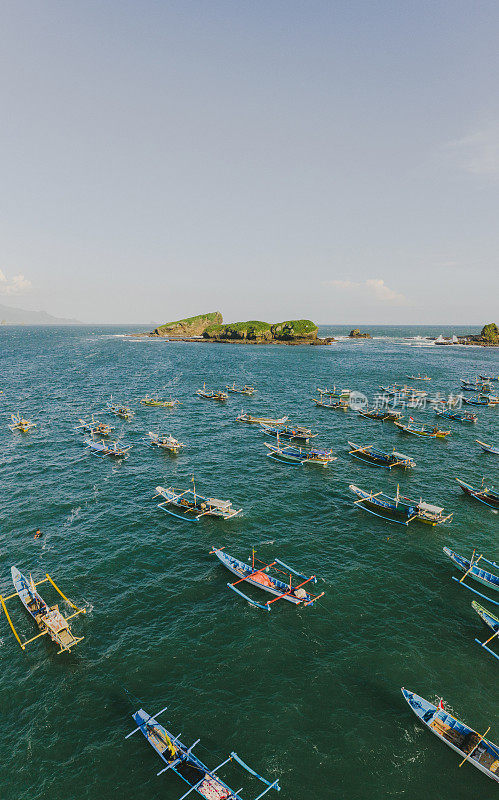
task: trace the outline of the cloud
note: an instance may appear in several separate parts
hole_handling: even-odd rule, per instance
[[[356,282],[348,280],[335,280],[327,281],[325,285],[344,291],[349,291],[370,296],[385,304],[398,305],[402,305],[406,304],[407,300],[405,296],[386,285],[383,279],[368,279],[362,282]]]
[[[7,277],[1,269],[0,272],[0,295],[18,295],[27,293],[32,287],[31,281],[21,274],[15,275],[10,278]]]
[[[477,131],[459,139],[448,142],[445,147],[446,152],[460,169],[475,175],[499,177],[499,123],[495,123],[487,128]]]

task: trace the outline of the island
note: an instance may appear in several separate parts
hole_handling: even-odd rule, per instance
[[[144,335],[164,338],[170,340],[214,342],[218,343],[279,344],[298,345],[302,344],[313,345],[326,345],[335,341],[333,337],[318,338],[318,326],[309,319],[288,320],[276,323],[272,323],[256,320],[252,320],[244,322],[224,323],[221,312],[211,312],[187,318],[165,323]]]
[[[372,337],[369,333],[365,332],[361,332],[359,329],[352,329],[349,334],[349,338],[358,338],[371,339]]]
[[[430,337],[437,345],[470,345],[488,347],[495,347],[499,346],[499,329],[496,323],[489,323],[484,326],[479,334],[469,334],[447,337],[440,336],[436,338]]]

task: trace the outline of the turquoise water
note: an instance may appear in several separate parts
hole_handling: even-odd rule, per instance
[[[213,768],[232,749],[267,778],[281,777],[281,800],[344,798],[492,798],[497,786],[469,765],[458,770],[458,757],[421,727],[400,694],[402,684],[432,700],[442,695],[451,711],[498,742],[497,663],[473,642],[488,632],[471,608],[472,595],[452,581],[453,567],[441,551],[445,544],[466,555],[474,548],[498,560],[497,513],[463,496],[454,478],[498,484],[498,458],[481,452],[474,438],[499,443],[498,409],[478,408],[479,423],[468,427],[449,421],[450,441],[420,440],[354,414],[316,410],[310,400],[317,386],[336,383],[371,395],[380,383],[400,381],[415,371],[429,372],[432,392],[456,390],[461,376],[499,370],[498,350],[436,347],[412,337],[443,330],[372,328],[374,342],[344,342],[325,348],[194,344],[125,339],[113,328],[29,328],[1,327],[2,481],[0,591],[11,594],[10,567],[14,564],[38,580],[48,571],[67,595],[90,610],[73,621],[73,632],[86,638],[71,654],[57,655],[53,644],[42,639],[21,651],[3,615],[0,621],[1,696],[0,791],[1,799],[179,798],[187,788],[174,774],[155,777],[161,762],[140,734],[124,741],[132,726],[130,715],[140,705],[150,712],[169,705],[163,721],[187,743],[202,737],[198,755]],[[326,593],[316,606],[304,609],[277,602],[269,615],[254,608],[225,588],[230,576],[209,552],[212,545],[225,546],[230,553],[246,559],[254,545],[261,560],[278,558],[320,578],[316,588]],[[320,434],[314,442],[334,450],[339,459],[328,469],[284,466],[265,457],[264,437],[255,427],[234,423],[240,409],[308,424]],[[395,525],[373,517],[355,506],[347,484],[394,492],[398,481],[403,492],[455,511],[452,524],[443,528]],[[194,473],[199,493],[231,499],[245,514],[228,522],[206,519],[194,526],[159,511],[153,496],[156,485],[186,487]],[[90,455],[73,429],[79,418],[93,413],[123,429],[123,439],[134,447],[122,465]],[[416,458],[417,467],[407,475],[370,467],[349,457],[347,440],[392,446]],[[193,396],[203,382],[216,389],[234,381],[257,386],[254,398],[231,397],[225,407]],[[142,441],[148,430],[170,432],[187,445],[175,458]],[[137,407],[134,419],[125,424],[102,412],[109,396]],[[140,407],[136,400],[145,393],[179,397],[183,404],[175,410]],[[8,431],[9,413],[18,410],[37,421],[37,428],[26,436]],[[16,598],[8,602],[14,623],[26,639],[36,632]],[[229,769],[226,775],[237,789],[247,779]],[[433,411],[412,412],[417,421],[434,422]],[[44,584],[41,595],[56,603],[56,593]],[[249,782],[248,800],[261,790]],[[41,541],[32,539],[37,526],[44,532]],[[345,328],[329,328],[322,333],[345,333]]]

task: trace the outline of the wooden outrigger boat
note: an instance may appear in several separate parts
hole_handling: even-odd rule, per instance
[[[286,416],[279,418],[261,417],[253,416],[242,411],[235,421],[243,422],[249,424],[266,424],[275,426],[278,425],[283,425],[290,419]]]
[[[444,547],[443,551],[452,561],[455,565],[465,575],[460,579],[452,576],[454,580],[466,588],[495,605],[499,605],[499,601],[494,600],[482,594],[464,582],[465,578],[469,577],[485,586],[489,589],[499,591],[499,576],[477,565],[481,562],[499,570],[499,564],[488,560],[482,555],[475,557],[475,550],[473,551],[470,561],[454,552],[450,548]]]
[[[476,423],[478,419],[477,415],[475,413],[469,412],[454,411],[450,409],[435,407],[434,410],[436,415],[442,417],[450,419],[464,423]]]
[[[178,453],[179,450],[185,446],[185,445],[170,435],[153,433],[149,431],[147,440],[153,445],[167,450],[172,453]]]
[[[24,650],[27,644],[47,634],[60,647],[58,654],[71,651],[84,637],[74,637],[67,621],[81,613],[86,613],[86,609],[79,608],[66,597],[47,573],[44,579],[35,583],[31,577],[29,581],[24,576],[16,567],[11,567],[11,574],[16,592],[5,598],[0,595],[0,601],[10,626],[20,646]],[[18,596],[23,605],[35,621],[41,632],[28,640],[22,641],[16,630],[7,610],[5,602]],[[35,588],[48,581],[63,599],[77,611],[65,618],[57,605],[49,607]]]
[[[266,455],[274,460],[296,465],[301,465],[305,464],[316,465],[326,467],[337,459],[332,450],[322,450],[314,449],[306,450],[302,448],[294,446],[281,446],[278,438],[277,446],[266,442],[265,445],[270,452]]]
[[[348,487],[359,499],[353,502],[371,514],[396,523],[408,525],[411,521],[418,521],[433,526],[451,521],[453,514],[444,514],[443,508],[425,502],[421,499],[417,500],[400,495],[399,489],[397,485],[397,495],[393,498],[381,492],[376,493],[366,492],[353,484]]]
[[[490,407],[496,407],[499,403],[499,397],[494,395],[486,394],[480,394],[474,397],[462,397],[462,402],[469,405],[485,406]]]
[[[161,407],[166,407],[170,408],[175,407],[181,403],[176,399],[170,398],[170,400],[161,400],[157,398],[150,397],[147,395],[140,399],[140,404],[148,406]]]
[[[111,400],[106,403],[106,407],[109,412],[123,419],[128,420],[134,417],[134,413],[132,409],[123,405],[113,403],[111,396]]]
[[[440,430],[439,428],[435,426],[431,427],[424,425],[417,426],[410,422],[406,424],[399,422],[393,423],[401,430],[406,433],[428,438],[439,438],[443,439],[450,435],[451,431]]]
[[[491,387],[490,383],[486,381],[479,381],[477,378],[473,381],[469,381],[461,378],[461,391],[467,391],[481,393],[485,393],[489,391]]]
[[[499,455],[499,447],[495,446],[489,445],[480,441],[481,440],[476,440],[476,441],[481,447],[484,451],[492,454]]]
[[[402,416],[402,412],[397,411],[390,409],[369,409],[368,407],[364,409],[358,409],[357,413],[363,417],[379,421],[386,422],[386,421],[393,422],[400,420]]]
[[[206,391],[206,384],[203,384],[203,388],[196,391],[196,395],[204,398],[221,402],[226,402],[228,399],[228,393],[221,391]]]
[[[492,376],[488,375],[490,376],[479,375],[480,379],[486,382],[499,381],[499,377],[498,375]]]
[[[323,408],[331,410],[337,410],[348,411],[349,405],[349,401],[344,399],[336,401],[330,399],[329,402],[325,402],[322,395],[320,399],[312,398],[313,401],[317,407]]]
[[[90,433],[92,437],[95,435],[108,437],[114,429],[114,427],[101,422],[97,420],[96,421],[93,416],[90,421],[79,419],[80,424],[76,426],[75,430],[82,430],[83,432]]]
[[[411,457],[397,452],[393,449],[392,451],[383,451],[377,448],[373,445],[362,446],[349,441],[347,442],[352,449],[349,452],[353,457],[365,462],[372,466],[381,467],[391,469],[392,467],[399,466],[405,469],[415,467],[416,463]]]
[[[499,782],[499,747],[485,737],[490,729],[489,727],[482,736],[464,723],[445,711],[441,700],[438,707],[418,695],[402,687],[401,691],[405,699],[415,714],[428,729],[453,750],[463,757],[459,767],[468,762],[492,779]]]
[[[425,374],[426,375],[417,374],[419,375],[407,375],[406,377],[409,379],[414,380],[431,381],[431,377]]]
[[[232,505],[231,501],[205,497],[196,493],[195,484],[192,490],[179,491],[173,487],[164,488],[160,486],[156,486],[156,497],[160,496],[165,499],[157,507],[175,517],[192,522],[198,522],[203,516],[210,516],[226,520],[241,514],[243,509],[235,509]],[[173,506],[179,514],[168,507]]]
[[[494,490],[495,489],[483,486],[483,482],[481,488],[476,488],[465,482],[460,479],[456,478],[456,480],[464,493],[492,508],[499,508],[499,492]]]
[[[322,389],[318,387],[317,391],[321,396],[323,395],[330,398],[337,399],[348,400],[351,394],[351,390],[347,388],[338,389],[335,385],[330,389]]]
[[[20,413],[15,414],[11,414],[11,422],[8,426],[12,432],[18,430],[23,433],[27,433],[35,427],[36,427],[36,423],[29,420],[23,418]]]
[[[232,386],[226,385],[226,389],[231,393],[241,394],[248,396],[252,396],[256,390],[255,387],[249,386],[250,385],[245,385],[241,388],[236,387],[235,381]]]
[[[255,550],[252,551],[252,560],[251,564],[240,560],[224,552],[224,548],[213,548],[210,553],[215,555],[225,567],[239,578],[236,582],[227,584],[228,587],[256,607],[266,611],[271,611],[270,605],[280,599],[284,599],[296,605],[311,606],[325,593],[323,592],[313,597],[303,587],[310,582],[317,583],[317,577],[313,575],[309,577],[297,571],[278,559],[268,564],[255,558]],[[276,596],[265,604],[258,603],[235,587],[242,582],[246,582]],[[286,574],[286,581],[268,573],[272,568],[281,574]],[[304,580],[297,585],[292,585],[292,575]],[[282,572],[276,565],[284,568],[286,572]],[[256,567],[255,562],[261,565]]]
[[[271,789],[280,790],[279,781],[270,782],[261,776],[250,767],[234,752],[214,769],[210,770],[204,763],[193,754],[194,747],[199,743],[199,739],[188,747],[181,742],[180,734],[175,735],[157,721],[157,717],[167,710],[166,706],[154,715],[147,714],[142,708],[135,712],[132,717],[137,727],[128,734],[126,739],[140,730],[165,765],[157,774],[159,776],[170,769],[184,781],[190,788],[179,800],[183,800],[193,791],[206,800],[243,800],[240,793],[242,789],[235,791],[217,774],[220,769],[228,763],[233,761],[240,765],[243,769],[263,783],[267,787],[253,800],[259,800]]]
[[[474,639],[477,643],[494,657],[499,660],[499,655],[487,646],[493,639],[499,636],[499,618],[479,604],[477,601],[472,601],[472,607],[481,618],[486,625],[495,633],[484,642],[476,638]]]
[[[105,442],[104,440],[84,439],[84,443],[89,450],[94,454],[98,456],[109,456],[119,458],[124,458],[128,457],[129,452],[132,448],[132,445],[124,446],[119,440],[111,442]]]
[[[262,433],[266,434],[276,436],[289,440],[295,440],[304,442],[308,442],[311,438],[315,438],[318,434],[314,434],[311,430],[303,426],[293,426],[278,427],[261,424]]]

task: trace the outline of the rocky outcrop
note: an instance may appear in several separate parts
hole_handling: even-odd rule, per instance
[[[218,324],[207,327],[203,334],[205,339],[215,341],[245,341],[249,343],[283,342],[288,343],[312,343],[317,340],[318,328],[311,320],[290,320],[275,324],[254,320],[244,322],[238,322],[230,324]]]
[[[496,323],[489,323],[483,327],[480,334],[470,334],[464,337],[457,337],[460,344],[472,344],[484,346],[499,346],[499,329]]]
[[[210,312],[212,313],[203,314],[171,322],[166,323],[156,328],[152,333],[152,335],[171,338],[196,337],[202,337],[208,327],[219,324],[223,322],[223,318],[221,312]]]
[[[362,332],[358,329],[352,329],[349,334],[349,338],[364,338],[368,339],[372,338],[370,334],[366,332]]]

